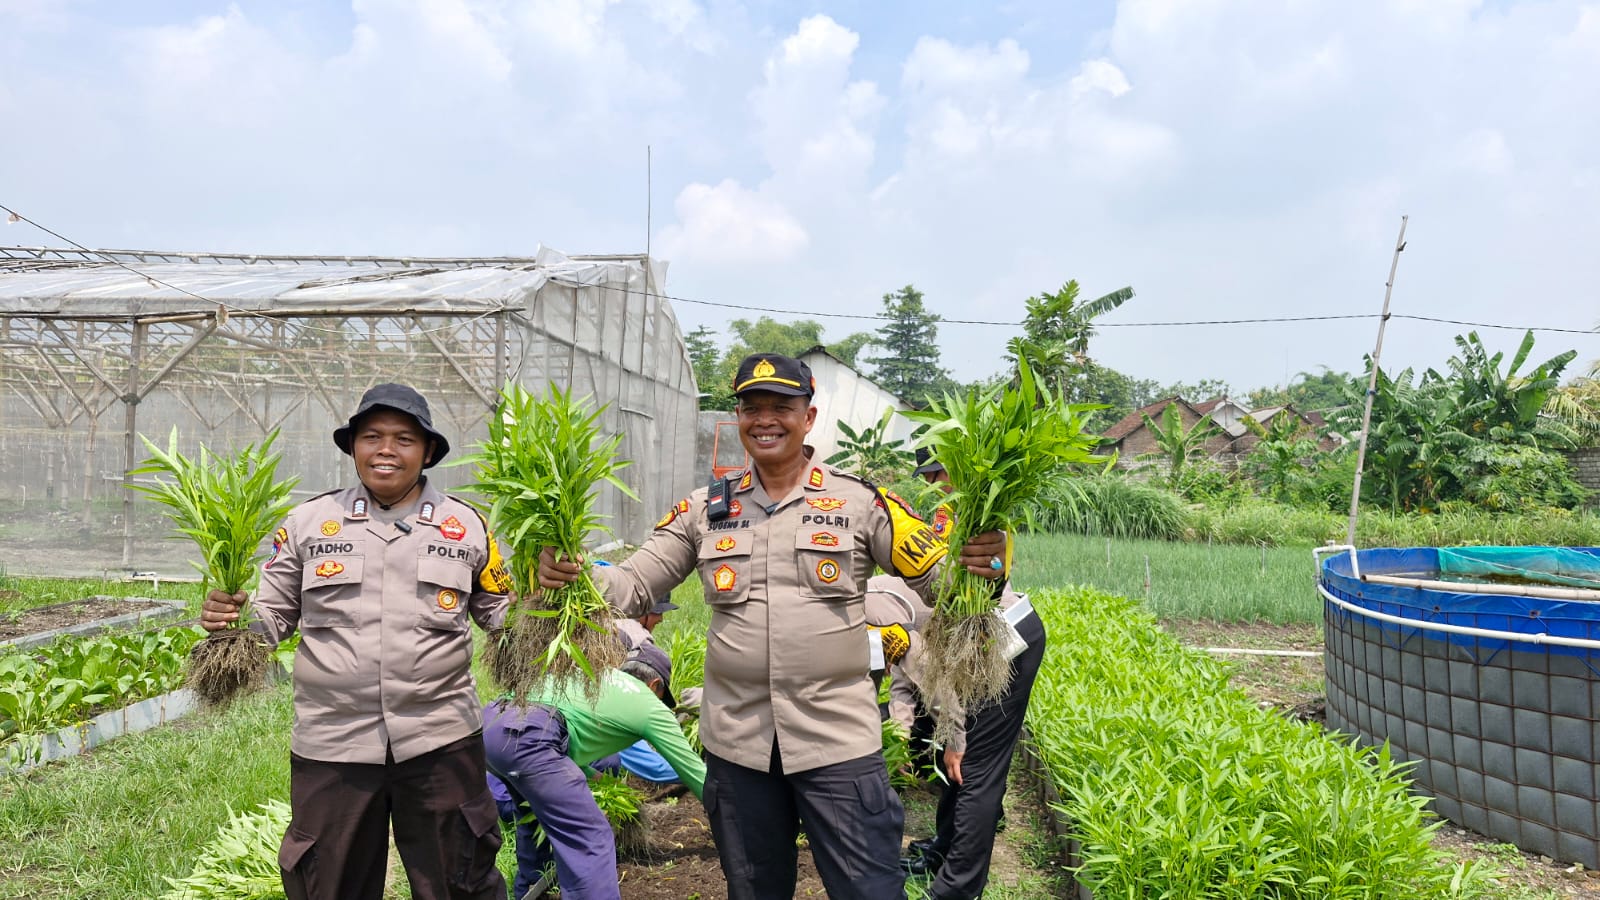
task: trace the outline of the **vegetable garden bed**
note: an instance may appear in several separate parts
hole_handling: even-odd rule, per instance
[[[81,636],[166,622],[174,622],[187,616],[187,604],[178,601],[143,598],[121,598],[99,595],[72,601],[33,608],[0,621],[0,653],[42,646],[64,636]]]

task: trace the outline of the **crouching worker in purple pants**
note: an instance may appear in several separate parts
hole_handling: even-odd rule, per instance
[[[543,861],[535,841],[535,831],[541,824],[555,856],[558,883],[563,900],[620,900],[613,832],[588,787],[586,764],[617,752],[643,738],[662,754],[697,798],[702,796],[706,766],[689,745],[671,709],[670,658],[652,643],[633,648],[621,670],[605,673],[598,699],[590,705],[582,685],[548,686],[522,709],[501,698],[485,708],[484,741],[489,772],[502,781],[516,806],[528,805],[534,821],[518,821],[516,839],[518,865],[514,897],[521,898],[539,877]]]

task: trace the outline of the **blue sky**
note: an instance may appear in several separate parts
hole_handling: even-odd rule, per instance
[[[91,246],[309,253],[530,254],[540,243],[571,253],[638,251],[645,245],[645,145],[653,147],[652,251],[671,262],[667,293],[686,298],[828,313],[877,313],[882,293],[913,282],[945,318],[1019,321],[1026,297],[1076,277],[1090,296],[1130,284],[1138,295],[1105,323],[1377,313],[1401,213],[1412,217],[1395,291],[1395,312],[1482,322],[1592,329],[1600,319],[1600,2],[1125,0],[1121,2],[751,2],[679,0],[144,2],[0,1],[0,202]],[[1222,378],[1241,391],[1323,366],[1354,371],[1374,341],[1375,322],[1171,328],[1104,327],[1090,350],[1107,365],[1160,382]],[[1397,319],[1385,337],[1385,367],[1441,365],[1460,327]],[[1010,328],[944,325],[944,362],[964,379],[996,372]],[[1595,335],[1540,335],[1537,359],[1576,347],[1582,369],[1600,354]],[[679,303],[683,328],[723,326],[729,311]],[[2,244],[48,242],[25,224],[0,229]],[[824,318],[832,338],[875,324]],[[1514,346],[1518,332],[1484,331],[1492,347]]]

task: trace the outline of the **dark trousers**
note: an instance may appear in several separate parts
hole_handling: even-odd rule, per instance
[[[482,737],[476,733],[411,760],[381,764],[332,763],[291,755],[291,822],[280,847],[279,862],[287,900],[380,900],[384,888],[391,820],[395,843],[407,873],[413,900],[504,900],[507,888],[495,862],[501,842],[496,806],[486,784]]]
[[[505,784],[515,804],[527,803],[536,821],[519,823],[517,830],[518,869],[515,884],[519,899],[539,877],[543,859],[534,842],[535,828],[541,824],[554,854],[562,900],[620,900],[614,836],[609,822],[599,808],[581,768],[568,757],[569,740],[564,721],[548,707],[533,705],[523,709],[498,701],[485,709],[484,741],[489,769]]]
[[[904,819],[901,802],[890,786],[881,752],[799,773],[785,774],[775,744],[770,772],[748,769],[708,753],[704,800],[731,900],[792,900],[797,883],[797,834],[804,829],[829,900],[904,900],[904,876],[897,866]]]
[[[1030,614],[1016,626],[1027,647],[1013,662],[1013,677],[1003,696],[966,717],[967,749],[961,763],[963,784],[946,783],[938,807],[934,850],[945,858],[927,892],[928,900],[973,900],[981,896],[987,883],[996,829],[1003,807],[1009,769],[1025,717],[1031,691],[1045,651],[1046,635],[1038,614]]]

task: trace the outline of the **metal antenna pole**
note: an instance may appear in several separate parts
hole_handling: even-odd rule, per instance
[[[646,259],[649,260],[650,256],[653,206],[652,166],[652,155],[651,146],[647,144],[647,206],[646,227],[647,231],[646,238]]]
[[[1402,215],[1402,221],[1394,252],[1386,288],[1375,348],[1372,355],[1367,389],[1365,393],[1364,406],[1347,531],[1347,544],[1354,546],[1355,542],[1363,469],[1385,327],[1390,317],[1390,301],[1400,254],[1405,248],[1404,236],[1409,216]]]

